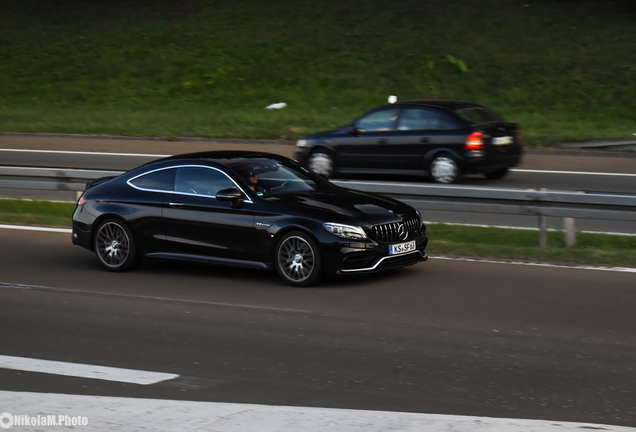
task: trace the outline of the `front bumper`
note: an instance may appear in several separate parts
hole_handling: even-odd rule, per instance
[[[329,245],[325,258],[325,270],[332,274],[347,274],[370,273],[413,265],[428,259],[425,249],[428,243],[428,237],[426,229],[423,224],[420,231],[411,241],[416,241],[415,250],[406,253],[391,255],[389,251],[390,244],[372,240],[362,243],[351,243],[339,242]]]
[[[417,251],[399,255],[385,256],[376,260],[374,264],[368,267],[345,269],[338,270],[337,274],[364,273],[369,273],[414,265],[419,262],[428,261],[428,256],[424,251],[416,250]]]

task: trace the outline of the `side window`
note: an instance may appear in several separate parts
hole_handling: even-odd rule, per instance
[[[443,112],[435,110],[417,109],[404,109],[399,119],[397,129],[400,130],[447,130],[461,128],[457,121],[450,116]]]
[[[139,188],[143,189],[165,191],[172,191],[174,183],[176,169],[163,169],[162,170],[151,172],[133,179],[130,183]]]
[[[356,122],[355,126],[365,131],[388,131],[394,129],[394,124],[400,110],[395,108],[391,109],[376,111],[360,119]]]
[[[237,187],[224,173],[214,169],[202,167],[182,167],[177,169],[174,191],[192,194],[211,196],[216,196],[217,192],[224,189]]]

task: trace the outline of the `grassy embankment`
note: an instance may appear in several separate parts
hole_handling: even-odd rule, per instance
[[[469,0],[331,1],[183,0],[84,2],[70,0],[26,1],[0,3],[0,131],[95,133],[135,135],[273,138],[298,138],[308,133],[340,125],[395,93],[401,100],[420,98],[453,98],[481,102],[522,125],[526,145],[541,146],[571,140],[632,137],[636,115],[636,38],[635,13],[627,1]],[[266,112],[266,104],[286,101],[288,108]]]
[[[576,247],[565,248],[562,232],[549,232],[549,247],[542,249],[537,246],[537,235],[535,231],[455,226],[440,224],[433,224],[428,226],[431,242],[427,251],[431,255],[455,255],[467,257],[510,259],[515,260],[528,260],[538,262],[552,262],[636,267],[636,237],[578,233]],[[70,217],[75,207],[73,203],[0,199],[0,223],[70,228],[71,223]]]

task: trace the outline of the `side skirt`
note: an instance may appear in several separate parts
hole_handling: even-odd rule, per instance
[[[204,263],[211,264],[217,264],[226,266],[246,268],[261,269],[265,270],[273,268],[269,265],[262,262],[251,261],[226,258],[212,257],[198,255],[174,253],[162,252],[157,253],[150,253],[144,256],[150,258],[167,259],[172,260]]]

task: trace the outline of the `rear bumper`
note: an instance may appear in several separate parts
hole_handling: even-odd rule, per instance
[[[461,169],[463,173],[468,174],[494,170],[505,168],[511,168],[519,165],[522,159],[522,155],[520,151],[519,153],[507,155],[495,156],[490,155],[483,158],[477,158],[473,159],[469,158],[464,159]]]

